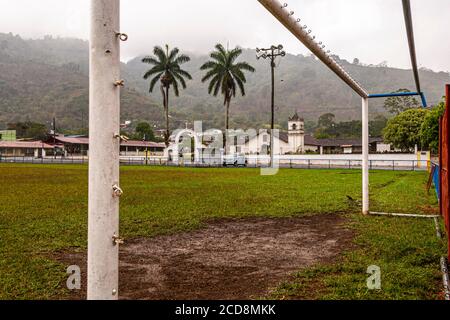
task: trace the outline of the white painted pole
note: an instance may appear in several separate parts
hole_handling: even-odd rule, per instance
[[[365,215],[369,214],[369,98],[362,98],[362,147],[363,151],[362,158],[362,171],[363,181],[362,185],[363,193],[363,210],[362,210]]]
[[[309,30],[302,25],[294,16],[285,4],[279,0],[257,0],[277,19],[295,36],[317,57],[360,96],[365,98],[368,97],[368,93],[326,52],[323,47],[316,42],[312,37]]]
[[[87,296],[89,300],[113,300],[118,299],[118,264],[119,252],[116,237],[119,231],[119,199],[114,193],[114,186],[119,186],[119,149],[120,141],[117,137],[120,130],[120,87],[114,84],[120,79],[120,41],[116,34],[120,29],[120,0],[91,0],[90,69],[90,127],[89,194],[88,259],[88,289]]]
[[[362,97],[363,125],[363,166],[363,214],[369,214],[369,133],[368,94],[366,90],[353,79],[324,49],[311,35],[309,30],[294,17],[294,13],[283,3],[278,0],[257,0],[277,19],[295,36],[317,57],[330,69],[360,96]]]

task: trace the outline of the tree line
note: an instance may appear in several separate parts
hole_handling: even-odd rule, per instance
[[[313,122],[309,122],[305,124],[306,130],[314,135],[315,139],[331,139],[344,138],[353,139],[362,137],[362,120],[356,120],[336,122],[336,116],[332,113],[326,113],[319,117],[317,124]],[[384,115],[377,115],[369,123],[369,133],[371,137],[381,137],[383,134],[383,129],[386,127],[388,120]]]
[[[394,147],[406,152],[413,150],[417,146],[421,149],[429,150],[433,153],[437,155],[439,146],[439,119],[445,112],[445,101],[443,100],[438,104],[429,109],[419,108],[410,108],[400,112],[395,116],[389,120],[386,127],[383,131],[383,135],[385,142],[393,145]]]
[[[414,150],[416,146],[421,149],[430,151],[437,154],[439,146],[439,120],[443,115],[445,111],[445,103],[444,98],[440,103],[430,108],[422,108],[417,99],[412,96],[402,96],[398,97],[390,97],[385,100],[384,107],[391,116],[389,119],[383,115],[378,115],[369,122],[369,133],[371,137],[382,137],[386,143],[390,144],[395,148],[407,152]],[[306,130],[312,132],[317,139],[334,138],[361,138],[362,126],[362,122],[358,120],[340,122],[336,122],[335,114],[327,113],[319,117],[317,124],[310,122],[306,124]],[[407,92],[411,92],[407,89],[399,89],[394,93]]]

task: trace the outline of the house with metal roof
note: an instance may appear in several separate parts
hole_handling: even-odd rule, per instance
[[[288,132],[280,132],[274,136],[274,146],[276,155],[313,153],[322,154],[362,154],[362,139],[316,139],[311,135],[305,134],[304,125],[304,119],[296,113],[288,119]],[[236,146],[236,152],[240,152],[248,154],[269,154],[270,146],[270,135],[269,130],[262,130],[257,134],[248,138],[244,146]],[[369,143],[371,152],[379,152],[377,146],[381,145],[385,146],[382,138],[371,138]]]
[[[165,147],[165,143],[159,143],[148,141],[127,140],[129,141],[121,141],[120,151],[122,156],[136,156],[145,155],[146,151],[153,155],[162,155],[164,151]],[[56,144],[61,145],[65,155],[80,155],[87,156],[89,152],[89,138],[85,136],[70,136],[58,135],[55,137],[50,137],[49,141],[55,140]]]
[[[0,141],[0,157],[33,157],[37,158],[44,157],[49,153],[52,153],[54,149],[53,145],[45,143],[41,141]]]

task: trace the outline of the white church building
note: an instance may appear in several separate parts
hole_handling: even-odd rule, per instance
[[[309,136],[305,136],[305,124],[304,119],[299,116],[297,112],[288,121],[288,132],[279,132],[278,137],[275,133],[274,140],[274,150],[276,155],[293,154],[301,154],[310,151],[316,152],[318,150],[319,146],[315,139]],[[236,151],[247,154],[269,154],[270,144],[270,134],[268,130],[263,130],[258,134],[250,138],[241,148],[238,145]]]
[[[317,139],[312,136],[305,133],[305,121],[296,113],[288,119],[288,131],[276,130],[274,137],[274,155],[296,155],[309,153],[324,154],[362,154],[362,139]],[[177,161],[181,158],[185,160],[188,159],[197,162],[201,159],[216,159],[220,163],[221,156],[225,154],[222,143],[222,131],[212,129],[205,132],[196,132],[192,130],[185,129],[173,134],[171,138],[171,143],[169,147],[165,149],[164,154],[170,161]],[[254,130],[231,130],[228,133],[227,144],[228,145],[226,154],[270,155],[270,130],[264,129],[258,132]],[[380,148],[384,146],[381,138],[370,138],[370,144],[371,152],[376,153],[382,153],[387,151]],[[182,142],[185,136],[190,138],[187,143]],[[191,150],[192,146],[192,138],[194,138],[194,150]],[[221,142],[217,145],[217,141]]]

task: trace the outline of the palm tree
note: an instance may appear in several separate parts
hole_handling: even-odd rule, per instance
[[[212,59],[201,66],[201,70],[208,70],[202,80],[203,83],[210,80],[208,89],[208,93],[217,96],[220,92],[224,98],[224,105],[226,108],[226,130],[224,136],[224,146],[226,151],[226,138],[229,127],[229,112],[231,99],[236,96],[237,89],[238,87],[243,97],[245,94],[245,88],[246,78],[243,71],[255,72],[254,68],[246,62],[236,62],[237,58],[242,54],[242,49],[237,47],[231,51],[224,48],[222,44],[217,44],[214,51],[209,55]]]
[[[144,74],[144,79],[149,79],[151,77],[149,91],[151,94],[156,84],[160,81],[161,85],[160,87],[163,98],[163,100],[166,122],[165,142],[167,147],[169,146],[170,131],[169,124],[169,92],[172,85],[176,96],[179,96],[180,83],[182,88],[186,88],[186,79],[192,80],[192,78],[190,74],[181,68],[181,64],[183,64],[190,61],[190,57],[183,54],[179,54],[179,48],[174,48],[169,53],[169,46],[165,45],[165,50],[159,46],[154,47],[154,56],[148,56],[142,59],[143,62],[154,66]]]

